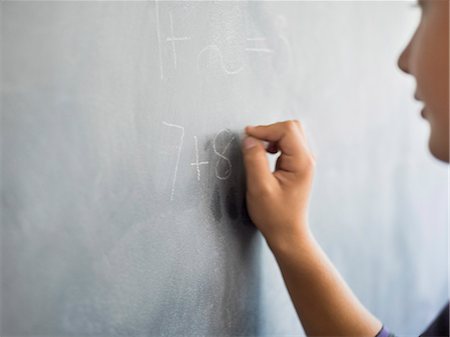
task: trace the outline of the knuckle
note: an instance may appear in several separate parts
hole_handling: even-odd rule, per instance
[[[285,128],[286,128],[288,132],[293,132],[298,130],[298,127],[295,121],[291,120],[285,122]]]
[[[296,118],[295,123],[296,123],[299,130],[303,132],[305,130],[303,126],[302,122],[301,122],[297,119]]]
[[[296,125],[298,130],[303,134],[304,132],[304,127],[302,123],[298,120],[296,120],[298,119],[294,120],[294,122]]]
[[[308,155],[306,162],[306,164],[305,164],[308,169],[313,170],[315,169],[316,165],[316,161],[313,155]]]

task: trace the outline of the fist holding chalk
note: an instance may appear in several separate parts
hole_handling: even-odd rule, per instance
[[[308,204],[312,185],[315,163],[314,157],[307,145],[304,131],[300,122],[296,120],[281,122],[264,126],[249,126],[244,129],[248,136],[243,140],[242,147],[246,171],[247,187],[246,197],[248,212],[253,222],[261,232],[272,249],[277,249],[289,243],[293,238],[297,239],[308,236],[309,230],[307,219]],[[271,172],[266,152],[272,153],[282,152],[276,163],[275,171]],[[263,142],[269,142],[266,148]]]

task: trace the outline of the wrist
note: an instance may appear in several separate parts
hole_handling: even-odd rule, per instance
[[[310,246],[314,239],[313,235],[310,230],[308,225],[306,224],[300,226],[295,226],[300,229],[293,230],[288,233],[284,233],[283,235],[270,235],[272,236],[264,235],[264,236],[269,247],[275,257],[289,255],[293,252],[297,252],[301,249],[304,249]]]

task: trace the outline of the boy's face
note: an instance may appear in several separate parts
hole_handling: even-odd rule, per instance
[[[422,114],[429,122],[431,129],[429,144],[430,151],[438,159],[449,162],[449,0],[419,0],[419,4],[422,9],[422,16],[421,21],[412,39],[401,55],[398,62],[400,68],[405,72],[414,76],[417,83],[416,98],[423,102],[425,106]]]

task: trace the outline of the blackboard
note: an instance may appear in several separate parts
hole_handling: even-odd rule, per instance
[[[319,241],[366,306],[398,333],[417,333],[439,306],[446,291],[446,238],[437,234],[446,213],[446,170],[432,162],[426,151],[426,127],[412,114],[411,83],[395,69],[395,58],[414,29],[418,16],[407,9],[409,3],[333,2],[156,2],[21,2],[1,2],[2,121],[1,334],[5,336],[149,336],[201,335],[208,336],[303,335],[302,330],[275,262],[265,242],[248,218],[245,208],[245,178],[239,144],[244,126],[294,118],[303,120],[319,162],[311,207],[311,226]],[[420,275],[435,274],[433,284]],[[416,249],[419,238],[423,249]]]

